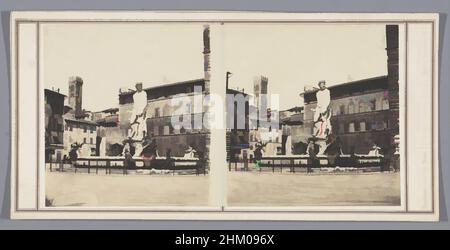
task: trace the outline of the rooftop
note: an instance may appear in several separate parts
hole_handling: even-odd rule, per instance
[[[300,112],[304,110],[304,107],[302,106],[296,106],[285,110],[279,111],[282,112],[287,112],[285,111],[290,112]]]
[[[228,88],[226,92],[228,93],[226,94],[234,94],[234,95],[238,94],[249,95],[243,91],[245,90],[241,90]]]
[[[98,112],[105,113],[109,113],[113,114],[119,111],[119,109],[117,108],[110,108],[106,109]]]
[[[66,97],[66,95],[60,93],[60,92],[48,89],[44,89],[44,93],[47,94],[53,95],[57,95],[61,96]]]
[[[77,123],[87,124],[96,126],[99,125],[95,122],[87,120],[81,119],[69,118],[67,117],[63,119],[66,121]]]
[[[379,90],[388,90],[388,76],[379,76],[377,77],[369,78],[360,80],[343,83],[338,84],[328,87],[330,91],[331,99],[335,99],[337,98],[359,94]],[[312,90],[310,91],[306,91],[300,94],[300,95],[304,97],[304,102],[307,103],[316,101],[316,97],[315,94],[318,90]]]
[[[201,86],[203,91],[205,82],[203,78],[199,79],[195,79],[191,80],[160,85],[153,87],[146,88],[143,90],[147,92],[147,99],[150,100],[157,99],[161,97],[171,96],[173,95],[185,93],[190,93],[194,92],[194,86]],[[119,96],[119,104],[133,103],[132,95],[137,91],[133,90],[128,91],[120,93]]]
[[[290,116],[280,119],[280,123],[286,125],[303,125],[303,114],[299,113],[297,113]]]

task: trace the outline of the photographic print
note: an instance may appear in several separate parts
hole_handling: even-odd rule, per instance
[[[305,205],[375,205],[400,206],[400,185],[399,80],[399,25],[373,24],[224,24],[227,92],[230,103],[228,120],[242,119],[242,122],[230,122],[227,134],[227,157],[229,168],[228,205],[282,206]]]
[[[45,100],[45,198],[47,206],[135,206],[158,205],[208,205],[209,131],[202,123],[204,111],[202,106],[204,94],[209,90],[209,27],[201,24],[115,23],[71,23],[53,24],[42,24],[42,35]]]
[[[11,217],[20,219],[142,219],[219,220],[389,220],[433,221],[439,219],[438,144],[438,14],[387,14],[224,12],[107,11],[101,12],[45,12],[13,12],[11,18]]]

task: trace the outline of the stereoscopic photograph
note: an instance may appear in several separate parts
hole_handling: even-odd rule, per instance
[[[279,220],[436,220],[438,213],[438,167],[437,86],[438,16],[433,14],[322,14],[239,12],[118,12],[17,12],[11,16],[12,115],[11,162],[11,210],[14,218],[67,218],[70,212],[73,218]]]
[[[399,97],[398,66],[399,31],[397,25],[373,24],[225,24],[218,27],[223,37],[222,46],[210,47],[210,27],[206,24],[47,24],[43,25],[43,51],[45,94],[45,118],[46,202],[48,206],[68,206],[205,205],[208,200],[208,169],[209,131],[203,123],[204,113],[203,97],[209,89],[211,68],[209,54],[221,49],[225,76],[227,117],[226,142],[228,177],[228,205],[262,205],[279,206],[304,205],[400,205]]]

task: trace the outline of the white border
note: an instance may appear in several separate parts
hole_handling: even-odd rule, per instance
[[[377,22],[402,24],[403,23],[432,22],[434,26],[434,70],[432,86],[433,90],[433,132],[432,136],[434,148],[433,155],[433,165],[434,187],[434,212],[406,212],[398,207],[392,207],[392,212],[382,211],[384,207],[339,207],[337,211],[332,207],[322,206],[318,207],[262,208],[251,207],[252,211],[221,211],[216,207],[191,207],[182,212],[176,211],[178,207],[126,208],[67,208],[68,211],[64,212],[51,208],[42,209],[41,204],[37,211],[17,211],[16,205],[15,168],[11,169],[11,217],[19,219],[142,219],[176,219],[187,220],[193,219],[210,220],[214,219],[227,220],[377,220],[437,220],[439,199],[438,190],[438,106],[437,81],[438,15],[426,13],[414,14],[381,14],[367,13],[363,14],[351,13],[285,13],[263,12],[221,12],[213,11],[207,12],[187,11],[172,12],[162,11],[44,11],[46,12],[12,12],[11,17],[11,112],[11,126],[12,130],[11,145],[11,166],[17,165],[16,150],[17,140],[16,136],[17,128],[15,123],[16,119],[16,76],[15,65],[16,47],[15,42],[16,22],[84,22],[91,21],[112,22],[116,21],[137,22],[143,21],[164,22],[263,22],[267,23],[278,22],[284,23],[305,22],[338,22],[366,23]],[[39,204],[43,203],[41,198]]]

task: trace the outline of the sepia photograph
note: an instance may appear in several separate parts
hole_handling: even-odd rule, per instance
[[[315,205],[400,206],[401,196],[400,172],[399,65],[399,25],[375,24],[224,24],[224,49],[227,96],[228,100],[227,119],[228,206],[292,206]]]
[[[211,73],[210,52],[221,50],[219,60],[224,66],[226,94],[226,144],[228,176],[227,205],[263,205],[278,206],[311,205],[379,205],[400,206],[400,158],[398,58],[399,40],[398,25],[374,24],[225,24],[215,27],[223,39],[211,46],[209,24],[43,24],[42,38],[45,91],[45,114],[46,206],[134,206],[157,205],[208,205],[209,127],[203,122],[206,109],[203,96],[209,94]]]
[[[209,27],[200,24],[108,23],[60,23],[62,24],[42,24],[42,37],[45,98],[45,206],[123,206],[178,205],[203,206],[208,204],[209,140],[209,130],[201,123],[205,112],[202,104],[204,95],[209,91]]]

